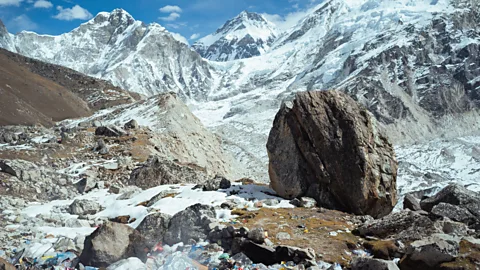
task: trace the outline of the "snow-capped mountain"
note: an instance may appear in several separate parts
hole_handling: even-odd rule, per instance
[[[1,20],[0,22],[0,47],[6,49],[10,51],[14,51],[15,49],[13,39],[13,35],[10,34],[7,30],[5,26]]]
[[[184,96],[198,99],[211,87],[212,81],[208,64],[195,52],[189,49],[187,45],[178,41],[164,28],[158,24],[154,23],[148,25],[136,20],[124,10],[117,9],[110,13],[104,12],[70,32],[57,36],[39,35],[32,32],[22,32],[14,36],[15,51],[21,54],[47,62],[58,64],[71,68],[89,75],[106,79],[123,88],[147,95],[163,92],[174,91]]]
[[[94,76],[105,78],[126,89],[150,95],[154,93],[169,91],[178,92],[198,117],[208,126],[222,136],[239,159],[264,175],[266,158],[265,144],[273,118],[282,100],[291,98],[296,91],[330,89],[339,89],[347,92],[371,111],[387,130],[396,143],[453,135],[468,134],[479,130],[478,119],[480,80],[480,31],[479,8],[473,0],[327,0],[313,8],[289,30],[279,33],[267,21],[264,29],[270,29],[264,37],[272,37],[267,49],[249,58],[225,62],[203,60],[199,54],[173,38],[171,34],[157,24],[146,25],[134,19],[124,11],[118,10],[111,13],[103,13],[69,33],[56,37],[42,36],[26,31],[15,36],[13,42],[18,52],[42,60],[68,66]],[[235,21],[250,14],[245,13],[227,23],[213,40],[210,45],[223,38],[225,33],[242,33]],[[238,42],[214,52],[233,52]],[[233,54],[229,54],[215,60],[229,60]],[[239,21],[257,21],[252,19],[242,19]]]
[[[274,24],[265,19],[262,15],[255,13],[244,11],[236,17],[228,21],[220,28],[216,32],[198,40],[192,47],[204,58],[215,61],[228,61],[253,57],[263,54],[269,50],[271,45],[276,38],[277,32]]]

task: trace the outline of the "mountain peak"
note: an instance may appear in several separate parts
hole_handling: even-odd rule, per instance
[[[242,59],[260,55],[269,50],[270,46],[275,39],[277,31],[275,25],[267,20],[260,14],[246,11],[242,11],[239,15],[229,20],[214,33],[199,40],[192,47],[205,58],[216,61],[228,61],[238,59]]]
[[[136,21],[135,20],[132,15],[131,15],[126,11],[124,9],[118,8],[116,9],[115,9],[111,12],[100,12],[89,22],[98,23],[103,23],[107,21],[114,25],[123,24],[127,24],[129,25]]]

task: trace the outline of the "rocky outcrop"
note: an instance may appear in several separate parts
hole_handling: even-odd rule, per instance
[[[399,270],[398,266],[392,261],[388,261],[384,260],[365,257],[356,257],[351,263],[351,269],[354,270]]]
[[[185,183],[196,183],[205,182],[207,178],[206,172],[194,166],[190,166],[182,165],[172,161],[164,160],[157,156],[152,156],[143,166],[133,170],[128,181],[128,184],[137,186],[141,188],[146,189],[162,185]]]
[[[170,215],[162,213],[154,213],[145,217],[144,219],[136,229],[145,239],[146,246],[150,249],[158,243],[163,241],[164,234],[166,233],[171,217]]]
[[[424,239],[411,243],[407,250],[407,253],[400,262],[400,266],[402,270],[428,270],[441,269],[440,264],[453,261],[458,256],[460,239],[444,234],[436,234]]]
[[[83,251],[80,256],[80,262],[85,265],[97,267],[106,267],[122,259],[125,259],[131,257],[145,258],[146,254],[142,245],[143,239],[140,235],[140,233],[127,225],[111,222],[107,222],[96,230],[91,235],[86,237]]]
[[[216,176],[215,178],[208,180],[205,183],[197,185],[197,186],[193,189],[200,188],[204,191],[216,191],[220,189],[227,189],[231,187],[231,182],[227,179],[223,177],[219,176]]]
[[[84,199],[76,199],[69,207],[69,213],[70,213],[74,215],[81,215],[79,216],[88,215],[93,215],[102,210],[102,206],[97,202],[95,201]]]
[[[195,204],[174,215],[170,221],[167,232],[165,233],[164,240],[164,244],[172,245],[181,242],[188,243],[192,240],[197,241],[207,239],[207,235],[209,231],[208,225],[216,218],[214,207],[199,204]]]
[[[388,140],[377,128],[374,120],[366,110],[345,94],[336,91],[298,92],[292,105],[283,104],[275,119],[267,144],[269,159],[269,174],[272,188],[281,196],[290,199],[306,195],[315,198],[320,206],[326,207],[361,215],[370,215],[379,218],[390,213],[397,201],[396,179],[397,173],[397,163],[392,145]]]
[[[362,236],[373,236],[381,238],[393,238],[405,241],[419,240],[434,233],[439,233],[442,231],[435,227],[434,222],[426,215],[421,213],[408,210],[404,210],[402,211],[392,213],[380,219],[370,221],[363,224],[357,228],[357,232]]]

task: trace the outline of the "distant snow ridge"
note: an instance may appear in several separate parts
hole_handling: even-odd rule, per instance
[[[121,9],[116,9],[110,13],[101,12],[94,18],[68,33],[57,36],[39,35],[32,32],[22,32],[14,36],[15,52],[44,61],[65,66],[89,75],[109,80],[114,84],[123,88],[149,96],[159,93],[173,91],[191,99],[203,99],[207,90],[212,86],[212,80],[208,64],[185,44],[178,41],[163,27],[155,23],[147,25],[140,21],[136,21],[130,14]],[[0,46],[7,47],[2,44],[1,25],[0,28]]]
[[[192,47],[204,58],[215,61],[228,61],[253,57],[266,53],[270,48],[270,46],[276,38],[277,32],[274,24],[268,21],[261,15],[254,13],[243,11],[240,15],[228,21],[219,29],[216,32],[205,37],[196,42]]]

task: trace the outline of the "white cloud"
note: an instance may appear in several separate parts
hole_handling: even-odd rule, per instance
[[[45,0],[39,0],[34,3],[34,8],[52,8],[53,6],[54,5],[50,2]]]
[[[0,6],[20,6],[20,3],[24,0],[0,0]]]
[[[195,33],[190,36],[190,40],[195,40],[199,38],[200,36],[200,34],[199,33]]]
[[[57,10],[60,12],[58,14],[53,17],[60,20],[65,20],[69,21],[78,19],[83,20],[87,20],[93,17],[93,15],[87,10],[78,5],[73,6],[75,7],[69,8],[64,8],[61,6],[57,6]]]
[[[172,35],[174,39],[187,45],[189,45],[189,43],[187,39],[181,35],[177,33],[172,33],[171,31],[171,35]]]
[[[23,14],[21,15],[16,17],[12,19],[6,23],[8,28],[9,29],[13,32],[19,32],[25,30],[34,30],[38,28],[37,24],[30,19],[27,15]]]
[[[180,17],[180,14],[175,12],[171,13],[170,12],[169,16],[163,17],[159,17],[160,20],[167,21],[174,21]]]
[[[159,9],[161,11],[159,12],[166,13],[181,13],[182,11],[182,9],[178,6],[166,5],[168,6],[165,6]]]

